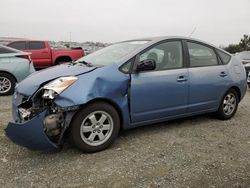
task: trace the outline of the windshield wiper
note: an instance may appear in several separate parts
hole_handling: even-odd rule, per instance
[[[92,63],[88,62],[81,60],[83,61],[75,61],[74,64],[79,63],[81,63],[87,66],[88,67],[93,67],[94,65]]]

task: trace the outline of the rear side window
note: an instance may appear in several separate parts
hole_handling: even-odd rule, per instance
[[[13,43],[12,43],[9,45],[7,46],[20,50],[25,50],[26,48],[26,43],[24,42],[15,42]]]
[[[217,56],[213,49],[209,47],[200,44],[189,42],[188,43],[188,48],[190,59],[190,67],[194,67],[211,66],[218,65],[218,61]]]
[[[229,62],[231,58],[231,56],[219,50],[217,50],[217,52],[219,56],[223,63],[224,64],[230,63]]]
[[[45,47],[45,46],[44,42],[29,42],[29,49],[31,50],[44,49]]]
[[[0,54],[11,53],[15,53],[15,51],[13,51],[10,49],[2,47],[0,47]]]

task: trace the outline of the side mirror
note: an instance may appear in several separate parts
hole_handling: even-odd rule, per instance
[[[156,68],[156,64],[155,60],[151,59],[148,59],[141,61],[137,64],[136,71],[140,72],[141,71],[145,71],[154,70]]]

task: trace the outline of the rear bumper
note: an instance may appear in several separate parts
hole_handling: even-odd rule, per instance
[[[58,149],[58,146],[50,140],[47,136],[44,131],[44,119],[46,114],[46,110],[25,123],[14,123],[10,122],[5,130],[5,132],[6,136],[10,138],[13,142],[21,146],[34,150],[53,150]]]

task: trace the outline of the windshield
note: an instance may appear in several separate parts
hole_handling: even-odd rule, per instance
[[[126,41],[128,42],[123,42],[114,44],[97,51],[93,53],[83,57],[76,61],[77,64],[77,62],[81,63],[81,62],[90,64],[94,66],[104,66],[109,64],[116,63],[122,58],[143,45],[149,41]]]

